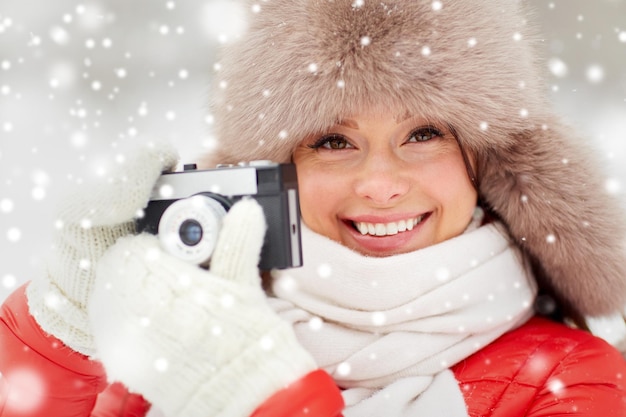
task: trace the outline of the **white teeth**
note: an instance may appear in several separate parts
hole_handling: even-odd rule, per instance
[[[394,235],[403,232],[412,230],[415,226],[423,220],[423,215],[412,219],[402,220],[395,222],[385,223],[387,224],[379,223],[355,222],[354,224],[357,229],[362,235],[383,236]]]

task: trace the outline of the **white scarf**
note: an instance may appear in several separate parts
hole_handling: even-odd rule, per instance
[[[273,291],[277,298],[270,301],[282,318],[292,323],[300,342],[315,358],[319,366],[331,374],[343,391],[346,404],[345,417],[386,416],[467,416],[465,404],[457,382],[449,368],[477,351],[507,331],[524,323],[531,315],[537,288],[517,249],[510,243],[501,225],[491,224],[478,228],[470,228],[460,236],[415,252],[380,258],[363,256],[302,226],[304,267],[274,272]]]

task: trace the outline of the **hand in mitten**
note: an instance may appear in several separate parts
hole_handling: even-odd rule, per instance
[[[155,182],[163,171],[173,168],[178,158],[174,149],[167,145],[150,144],[139,147],[128,154],[116,158],[109,175],[104,175],[87,180],[68,193],[58,214],[59,228],[54,237],[53,252],[48,256],[47,273],[41,278],[30,283],[27,289],[29,310],[44,331],[56,337],[72,349],[90,357],[94,351],[86,309],[95,279],[95,267],[105,250],[120,237],[135,232],[134,217],[147,204]]]
[[[185,262],[163,251],[156,237],[148,234],[122,238],[106,253],[98,267],[95,291],[89,307],[98,354],[110,378],[121,381],[159,407],[167,416],[178,417],[248,416],[272,394],[316,368],[313,359],[297,342],[291,327],[272,311],[261,288],[257,265],[265,231],[263,211],[256,201],[249,199],[236,203],[223,219],[223,225],[211,261],[210,272]]]

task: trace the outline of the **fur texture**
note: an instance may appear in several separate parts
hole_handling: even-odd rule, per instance
[[[254,159],[289,161],[294,148],[305,136],[321,133],[341,119],[365,110],[392,110],[399,115],[416,114],[451,125],[464,149],[476,157],[481,198],[506,224],[514,241],[529,254],[546,287],[577,314],[600,315],[623,309],[626,299],[626,269],[623,248],[624,227],[617,203],[604,192],[603,177],[593,154],[554,114],[547,100],[541,63],[535,49],[540,39],[529,22],[531,18],[518,0],[458,0],[440,3],[429,0],[266,0],[256,14],[250,6],[249,29],[241,39],[223,49],[211,102],[218,144],[203,164],[228,163]]]

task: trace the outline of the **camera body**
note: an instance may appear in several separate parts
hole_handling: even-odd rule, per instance
[[[280,164],[270,161],[253,161],[236,165],[220,166],[214,169],[199,170],[193,165],[186,165],[183,171],[162,174],[157,181],[143,216],[137,220],[138,232],[147,232],[158,235],[164,249],[184,260],[207,268],[221,227],[221,219],[235,202],[243,198],[254,198],[263,209],[267,225],[259,266],[261,270],[281,269],[302,266],[302,258],[298,190],[296,169],[294,164]]]

